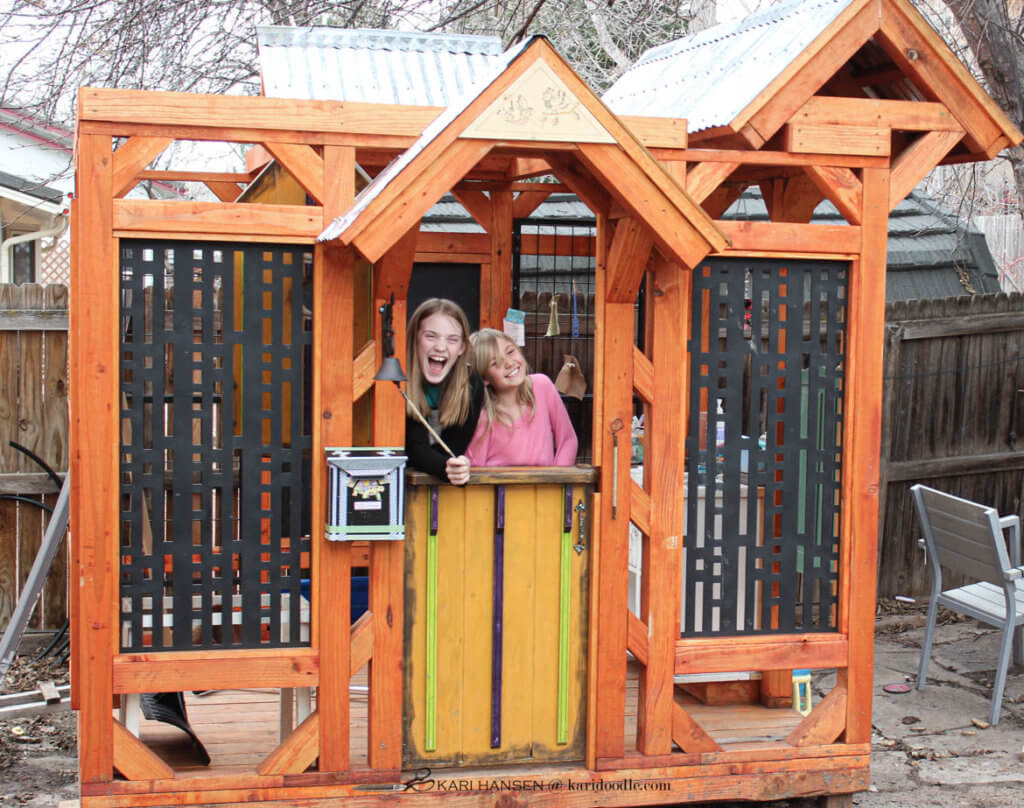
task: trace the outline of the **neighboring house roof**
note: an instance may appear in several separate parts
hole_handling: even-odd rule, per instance
[[[446,107],[468,89],[502,54],[501,40],[496,37],[391,31],[265,26],[257,29],[264,96],[272,97]]]
[[[0,188],[20,193],[54,205],[60,205],[64,198],[64,193],[60,190],[0,171]]]
[[[686,118],[688,130],[692,132],[729,124],[803,52],[853,0],[792,0],[734,22],[717,25],[692,35],[649,49],[601,97],[615,114]]]
[[[972,226],[966,225],[954,214],[944,209],[924,194],[912,192],[889,216],[887,258],[886,303],[902,300],[953,297],[966,294],[996,293],[1000,291],[998,272],[983,234]],[[423,219],[421,230],[432,232],[484,233],[482,229],[452,195],[446,195]],[[558,193],[552,195],[531,214],[530,219],[594,222],[593,213],[573,194]],[[759,189],[750,188],[733,204],[722,218],[730,220],[769,221]],[[817,207],[812,222],[826,224],[842,224],[842,217],[830,202],[824,201]]]

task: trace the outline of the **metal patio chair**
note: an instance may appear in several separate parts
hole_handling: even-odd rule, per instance
[[[932,584],[917,684],[919,690],[924,688],[933,637],[938,604],[1003,630],[999,658],[995,673],[990,718],[992,726],[998,723],[1011,650],[1016,664],[1024,664],[1024,571],[1021,565],[1021,546],[1020,519],[1017,515],[1001,517],[995,509],[918,484],[911,487],[924,535],[919,541],[926,549],[931,571]],[[961,573],[978,581],[955,589],[942,590],[942,567]],[[1009,552],[1004,532],[1008,532]]]

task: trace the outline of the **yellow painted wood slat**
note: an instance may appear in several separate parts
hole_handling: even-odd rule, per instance
[[[465,492],[463,526],[465,566],[464,604],[462,636],[466,644],[463,649],[463,664],[459,686],[462,691],[461,734],[459,741],[464,760],[471,761],[477,756],[490,754],[491,657],[493,558],[494,513],[494,491],[488,487],[469,487]]]

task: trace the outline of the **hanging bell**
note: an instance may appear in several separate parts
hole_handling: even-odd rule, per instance
[[[551,296],[549,322],[545,337],[552,337],[560,334],[560,330],[558,321],[557,294]]]
[[[406,377],[397,358],[393,356],[389,356],[384,358],[380,367],[374,379],[378,381],[392,381],[396,383],[406,381]]]

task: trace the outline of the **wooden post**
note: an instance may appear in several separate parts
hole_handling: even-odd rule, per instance
[[[327,542],[324,538],[326,483],[325,446],[350,446],[352,435],[353,359],[354,252],[334,245],[317,244],[314,260],[314,414],[312,494],[313,598],[313,634],[320,649],[320,670],[318,705],[320,735],[319,771],[347,771],[350,767],[349,709],[351,548],[348,542]],[[351,147],[324,146],[325,219],[343,213],[354,197],[355,151]]]
[[[369,611],[373,616],[373,652],[370,665],[368,732],[368,760],[370,769],[400,771],[402,755],[402,667],[404,584],[404,547],[402,542],[378,541],[370,543]],[[418,221],[374,266],[374,336],[382,334],[380,308],[395,294],[392,321],[394,332],[395,354],[406,368],[406,329],[408,288],[419,229]],[[405,430],[405,401],[391,382],[376,382],[373,400],[373,443],[377,446],[403,446]],[[376,353],[377,368],[383,358],[382,343],[378,337]]]
[[[482,266],[480,296],[480,326],[501,329],[503,317],[511,303],[513,240],[513,196],[511,191],[493,189],[490,193],[491,205],[490,229],[491,261],[485,276]]]
[[[672,747],[672,720],[674,697],[674,656],[680,609],[682,528],[683,516],[684,430],[686,403],[684,388],[688,386],[689,376],[685,368],[680,369],[680,347],[686,344],[685,334],[689,320],[690,273],[669,261],[659,260],[654,273],[649,275],[652,348],[654,372],[654,393],[649,422],[645,424],[650,457],[645,454],[644,474],[651,500],[651,522],[642,580],[642,619],[647,625],[648,660],[640,686],[637,746],[643,754],[670,754]]]
[[[839,590],[847,595],[840,599],[840,631],[848,633],[850,667],[840,674],[838,684],[848,687],[845,743],[866,743],[870,740],[873,673],[873,638],[875,609],[881,422],[883,391],[883,349],[884,345],[886,252],[889,200],[889,175],[886,169],[864,168],[863,173],[864,198],[861,259],[852,266],[849,312],[849,365],[852,376],[843,411],[852,417],[844,430],[849,439],[843,474],[843,513],[845,552],[841,552],[841,569],[846,571]]]
[[[75,632],[80,716],[79,763],[82,784],[111,781],[113,764],[112,659],[117,649],[118,600],[116,594],[119,511],[119,417],[118,376],[119,348],[118,281],[116,240],[112,236],[112,149],[109,135],[80,135],[78,142],[77,205],[79,242],[73,279],[71,349],[73,407],[71,428],[71,531],[77,550]]]

